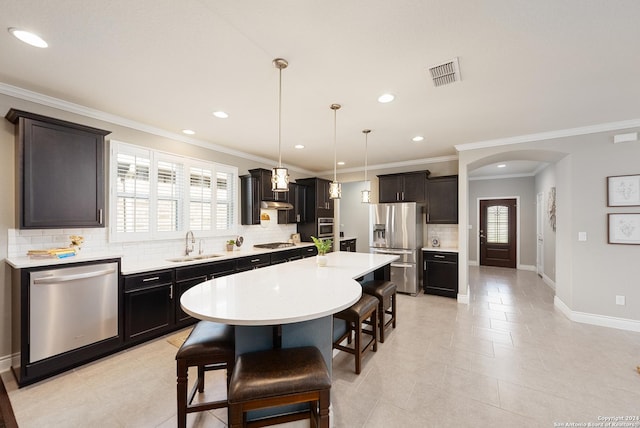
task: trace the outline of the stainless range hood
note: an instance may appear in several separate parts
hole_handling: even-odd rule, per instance
[[[275,201],[261,201],[260,206],[263,209],[287,210],[289,210],[293,209],[293,205],[287,202]]]

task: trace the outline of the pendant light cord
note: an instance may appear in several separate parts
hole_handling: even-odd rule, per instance
[[[337,153],[337,142],[336,144],[337,138],[337,109],[334,109],[334,182],[337,182]]]
[[[278,106],[278,131],[279,159],[278,166],[282,168],[281,155],[281,122],[282,122],[281,118],[282,114],[281,115],[282,105],[282,68],[279,68],[279,83]]]

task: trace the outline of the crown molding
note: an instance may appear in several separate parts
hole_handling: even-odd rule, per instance
[[[63,100],[15,86],[0,82],[0,93],[5,95],[79,115],[125,127],[177,141],[245,159],[267,164],[275,164],[275,160],[253,155],[209,142],[193,138],[135,121],[116,115]],[[286,167],[294,171],[306,174],[314,174],[314,172],[291,165],[282,164]]]
[[[470,143],[455,145],[457,151],[465,151],[477,149],[532,142],[583,135],[627,129],[631,128],[640,127],[640,119],[633,119],[631,120],[599,124],[588,126],[524,135]]]
[[[405,161],[383,164],[369,165],[367,168],[368,171],[372,171],[386,169],[410,166],[429,164],[452,161],[456,161],[459,159],[458,155],[450,155],[448,156],[442,156],[438,157],[417,159]],[[364,166],[360,167],[356,167],[340,169],[337,170],[338,174],[343,173],[359,172],[364,171]],[[333,174],[333,169],[330,170],[322,171],[316,174],[322,175]]]

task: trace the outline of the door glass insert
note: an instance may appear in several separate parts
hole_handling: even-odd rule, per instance
[[[491,206],[487,208],[487,224],[486,239],[487,243],[498,244],[509,244],[509,210],[508,206],[496,205],[498,206]]]

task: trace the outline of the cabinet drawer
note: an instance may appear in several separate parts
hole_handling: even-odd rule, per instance
[[[270,258],[270,254],[261,254],[263,255],[258,255],[251,257],[241,258],[237,260],[237,269],[240,271],[247,270],[255,268],[267,266],[271,264]]]
[[[423,255],[425,261],[436,262],[442,262],[457,263],[458,259],[458,253],[443,252],[439,252],[425,251]]]
[[[155,285],[160,284],[173,283],[173,270],[164,270],[162,271],[158,271],[132,275],[128,275],[124,277],[124,290],[129,291],[142,288],[146,288]]]
[[[176,281],[180,281],[203,276],[213,278],[230,274],[235,272],[236,268],[236,260],[227,260],[218,262],[200,264],[176,269]]]
[[[300,252],[301,257],[304,258],[314,256],[318,254],[317,249],[315,246],[308,246],[310,247],[306,247],[299,250]]]

